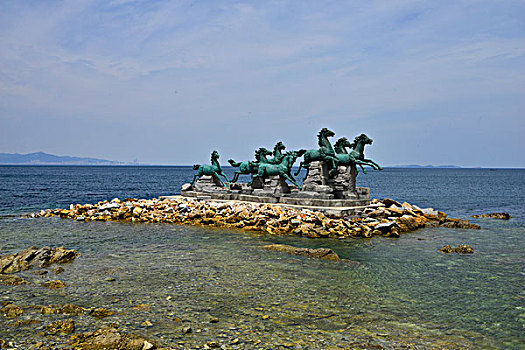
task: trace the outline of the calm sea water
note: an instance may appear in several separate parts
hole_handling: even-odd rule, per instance
[[[181,341],[181,335],[168,320],[176,316],[203,330],[182,340],[191,345],[224,334],[243,338],[243,331],[255,327],[263,342],[270,345],[299,339],[318,339],[315,348],[343,345],[352,338],[365,337],[392,349],[400,342],[414,343],[421,348],[454,348],[453,344],[470,349],[523,349],[525,316],[525,253],[525,169],[388,169],[358,175],[358,185],[371,188],[371,197],[388,197],[425,207],[433,207],[456,217],[469,219],[470,215],[496,211],[507,211],[514,217],[509,221],[471,219],[482,226],[482,230],[425,229],[393,239],[379,237],[367,240],[314,240],[297,237],[279,237],[236,231],[172,225],[105,223],[82,223],[54,218],[22,219],[19,214],[45,208],[68,207],[70,203],[92,203],[116,197],[150,198],[177,193],[182,184],[191,180],[193,173],[190,167],[124,167],[0,166],[0,255],[14,252],[31,245],[67,246],[84,253],[61,277],[68,285],[68,292],[35,293],[34,286],[0,287],[0,297],[30,305],[71,302],[87,306],[105,306],[120,313],[101,322],[120,322],[122,327],[172,345]],[[273,242],[312,247],[329,247],[345,258],[361,264],[343,265],[285,256],[279,253],[262,251],[259,247]],[[445,244],[469,244],[477,251],[473,256],[444,255],[436,251]],[[34,333],[30,330],[0,329],[0,338],[32,341]],[[146,303],[154,307],[140,312],[129,311],[132,301]],[[77,329],[94,330],[88,320],[78,322]],[[217,325],[204,325],[210,315],[222,319]],[[147,329],[139,325],[147,318],[155,325]],[[109,273],[117,280],[113,283],[104,282]],[[266,313],[270,319],[261,322],[261,313]],[[233,169],[225,168],[230,178]],[[39,276],[26,275],[36,281]],[[321,314],[328,317],[312,317]]]

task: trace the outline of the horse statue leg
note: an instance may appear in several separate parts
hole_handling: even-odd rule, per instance
[[[301,187],[291,175],[292,174],[284,173],[282,174],[280,174],[296,186],[299,188],[297,189],[301,189]]]
[[[339,162],[338,158],[330,156],[326,158],[331,161],[332,168],[329,172],[329,177],[333,177],[336,173],[337,171],[337,167]]]
[[[233,179],[232,177],[231,183],[235,183],[238,179],[240,174],[242,174],[238,171],[235,171],[234,174]]]
[[[225,183],[221,180],[217,173],[215,172],[212,176],[219,180],[219,182],[223,185],[221,186],[226,187]]]
[[[203,172],[201,167],[199,167],[197,172],[194,176],[192,181],[191,184],[193,186],[197,178],[203,175]]]
[[[300,162],[300,165],[298,169],[295,173],[294,175],[297,176],[300,172],[302,168],[306,168],[305,164],[308,164],[304,162]]]
[[[199,175],[197,174],[195,174],[191,183],[192,187],[193,186],[196,180]]]
[[[221,169],[221,171],[219,175],[223,176],[226,180],[226,182],[230,182],[230,181],[227,177]]]
[[[373,168],[375,168],[377,170],[383,170],[383,168],[378,164],[372,160],[370,159],[364,159],[364,161],[371,163]]]

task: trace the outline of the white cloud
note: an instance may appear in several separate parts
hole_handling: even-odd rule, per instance
[[[25,151],[50,142],[37,135],[22,144],[13,120],[47,125],[67,133],[71,130],[60,125],[66,120],[74,120],[88,128],[103,124],[132,133],[147,129],[162,134],[171,126],[176,137],[150,140],[152,149],[176,148],[186,139],[181,130],[196,128],[205,135],[213,135],[221,124],[229,127],[222,130],[225,148],[232,148],[233,139],[241,138],[240,142],[273,142],[272,131],[289,129],[291,143],[300,143],[306,134],[315,136],[316,128],[327,123],[345,130],[355,125],[384,134],[388,128],[397,128],[395,116],[406,114],[414,127],[425,128],[423,121],[469,125],[481,115],[487,116],[478,126],[493,130],[495,126],[486,120],[494,117],[514,123],[525,112],[522,71],[525,58],[523,19],[518,15],[525,6],[519,2],[492,3],[407,1],[333,2],[267,2],[76,1],[72,2],[4,3],[0,5],[0,121],[6,121],[0,145],[4,151]],[[107,157],[115,159],[132,159],[144,150],[139,141]],[[171,153],[160,151],[139,158],[153,162],[192,162],[188,159],[174,159]],[[84,142],[95,143],[96,133],[86,132]],[[493,108],[487,109],[484,103],[491,98]],[[57,137],[55,147],[63,146],[64,141]],[[462,121],[454,120],[456,113],[462,113]],[[412,150],[403,156],[419,156]],[[523,142],[508,138],[504,143]],[[101,147],[93,152],[109,152]],[[447,138],[446,134],[429,136]]]

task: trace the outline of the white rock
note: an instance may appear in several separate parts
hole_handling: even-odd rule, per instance
[[[153,348],[154,346],[153,344],[147,341],[144,341],[144,343],[142,349],[143,350],[149,350]]]
[[[427,214],[437,216],[438,214],[438,212],[432,208],[424,208],[426,209],[421,209],[421,211],[425,214]]]

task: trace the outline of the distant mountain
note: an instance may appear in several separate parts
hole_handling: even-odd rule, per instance
[[[33,153],[23,154],[13,153],[15,154],[7,153],[0,153],[0,164],[7,165],[125,165],[126,163],[107,160],[94,158],[77,157],[67,156],[58,156],[42,152],[37,152]]]
[[[410,165],[401,165],[391,166],[394,168],[461,168],[460,166],[452,165],[440,165],[436,166],[432,165],[422,165],[412,164]]]

